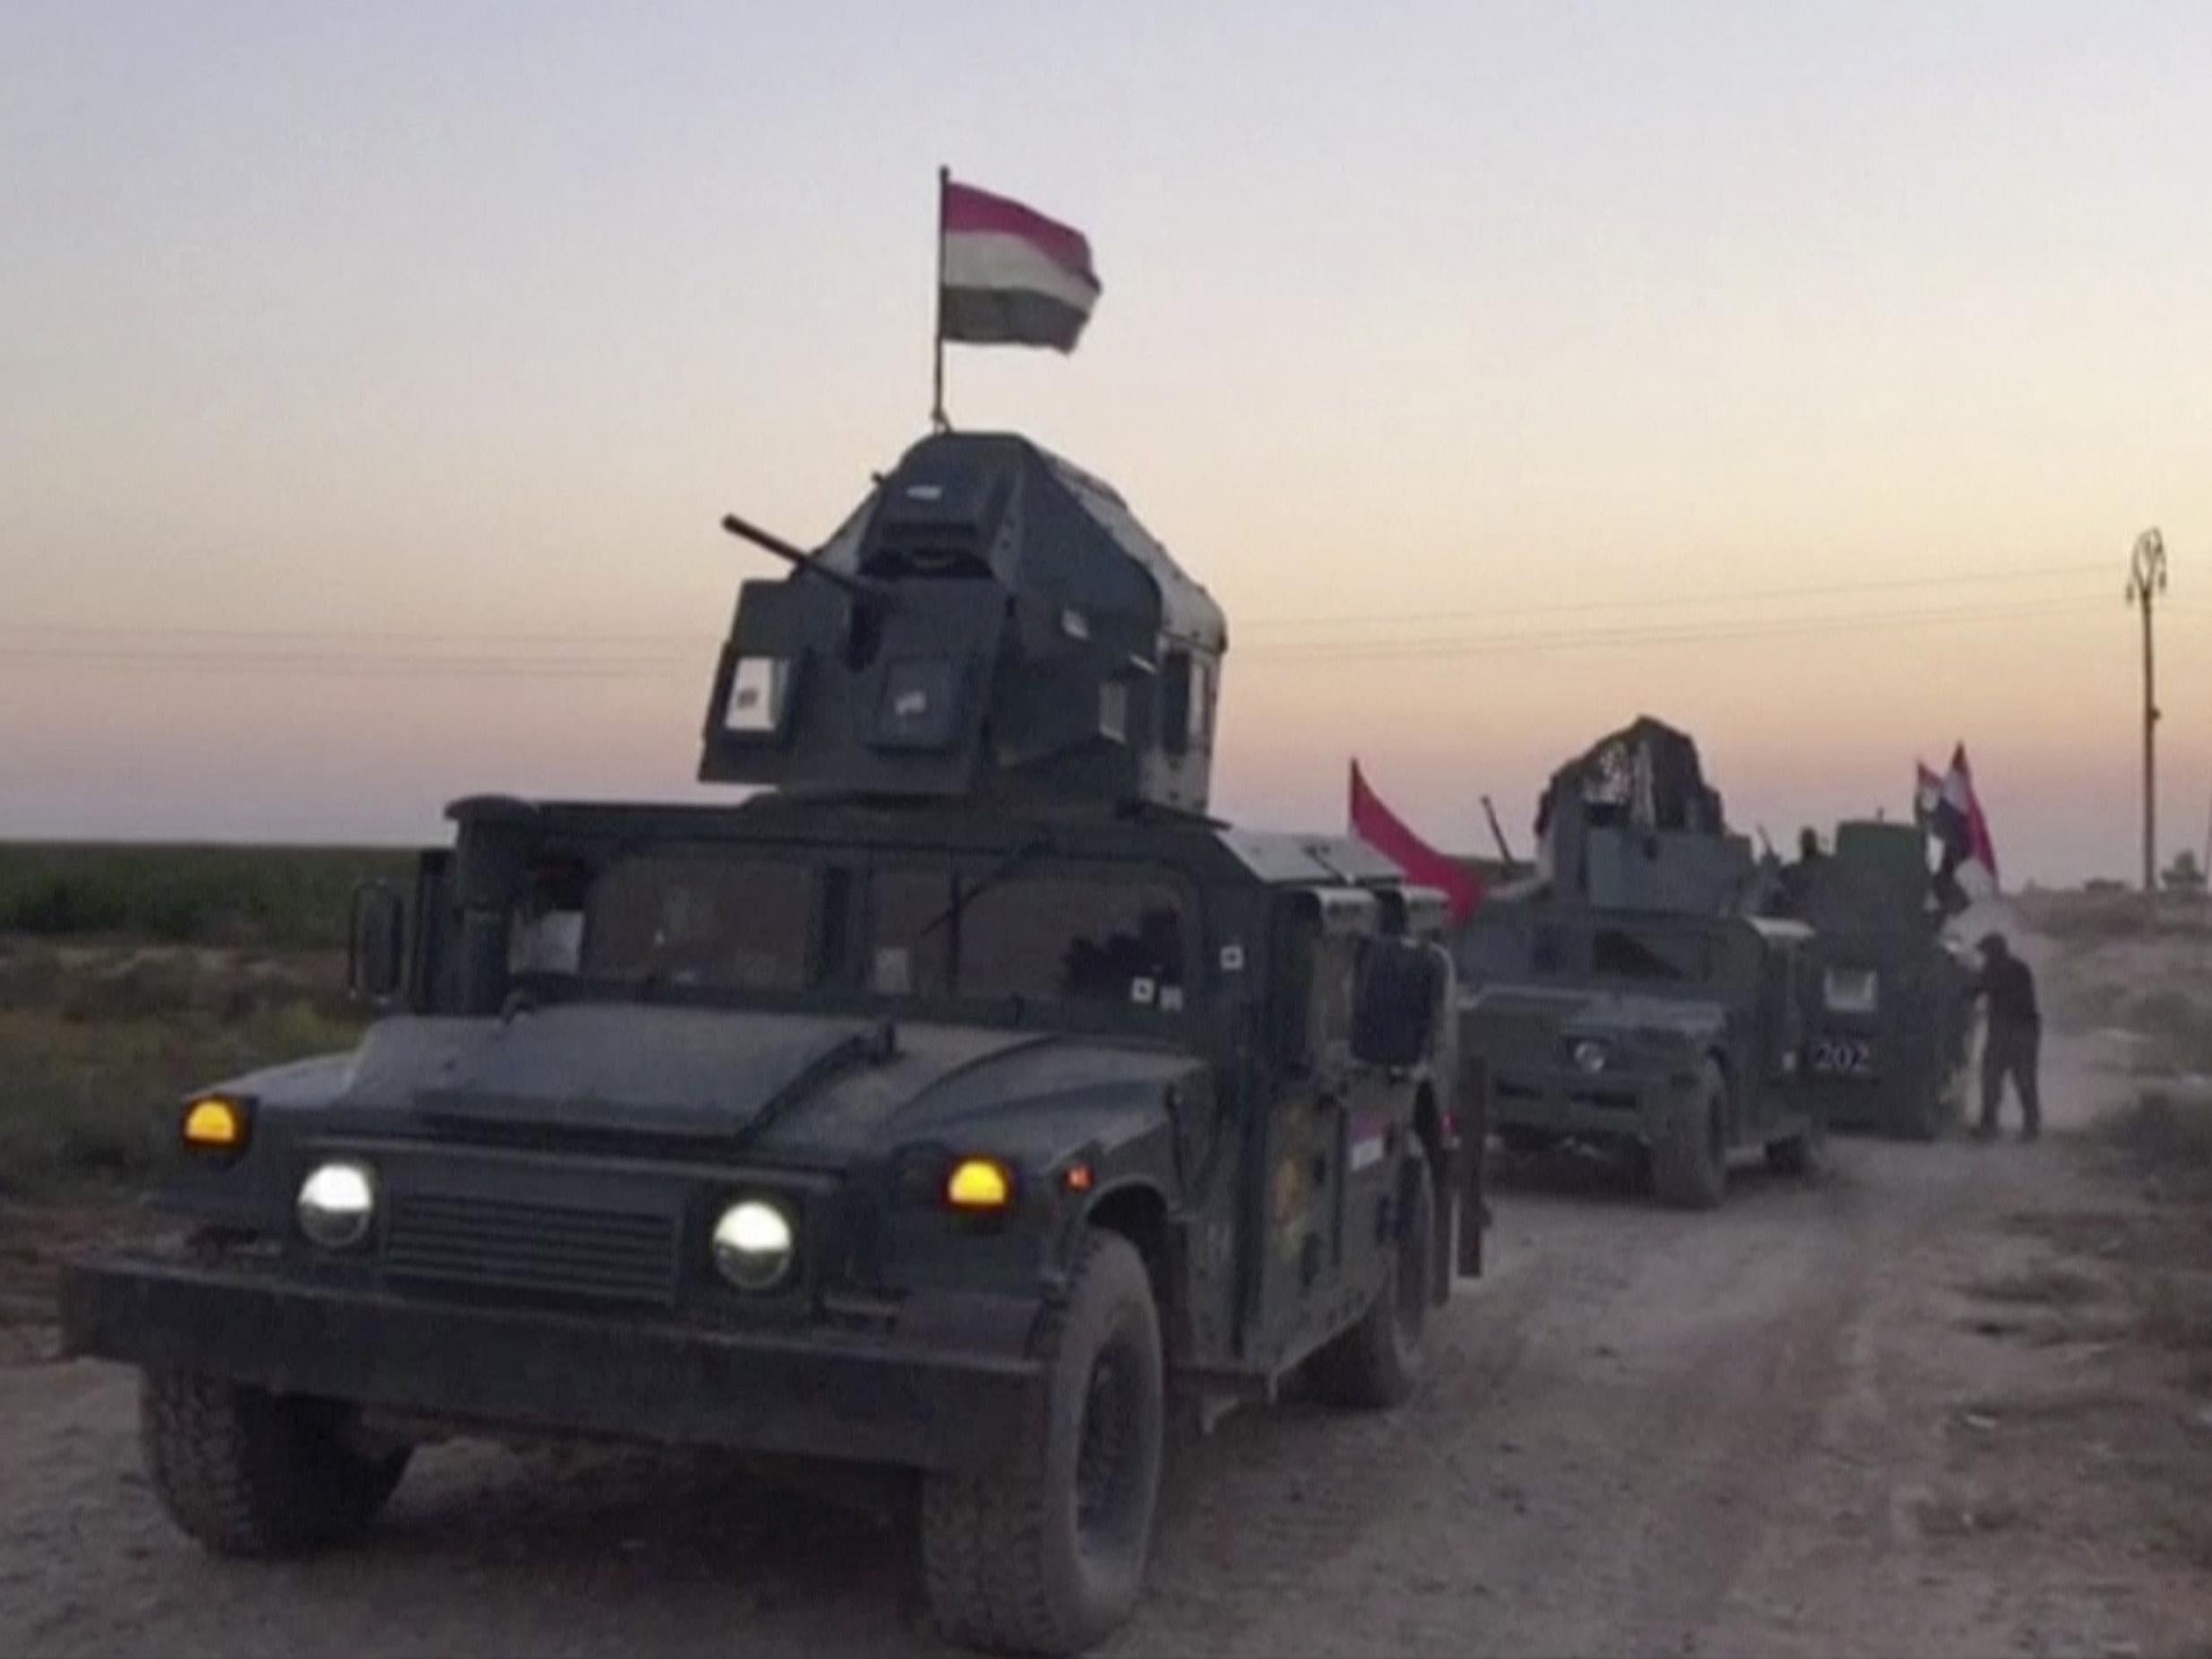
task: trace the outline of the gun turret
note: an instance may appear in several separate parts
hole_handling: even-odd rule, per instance
[[[940,434],[917,443],[820,549],[811,555],[731,515],[723,527],[791,564],[787,577],[742,583],[730,637],[721,654],[704,731],[701,780],[768,784],[792,794],[972,799],[997,804],[1205,810],[1225,626],[1219,608],[1139,523],[1112,488],[1023,438],[999,435]]]
[[[1727,830],[1721,796],[1706,782],[1694,741],[1685,734],[1646,715],[1609,736],[1555,773],[1543,795],[1536,827],[1541,870],[1552,893],[1607,907],[1677,912],[1719,912],[1741,909],[1751,897],[1753,865],[1749,840]]]

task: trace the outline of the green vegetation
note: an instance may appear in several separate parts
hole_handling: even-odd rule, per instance
[[[2069,950],[2135,941],[2212,940],[2212,909],[2198,893],[2171,893],[2156,899],[2130,889],[2105,891],[2027,892],[2014,896],[2010,903],[2026,928]]]
[[[360,1016],[343,998],[341,950],[143,942],[109,937],[37,937],[21,929],[0,935],[0,1196],[39,1197],[143,1182],[174,1130],[178,1101],[189,1091],[260,1067],[353,1046]],[[317,941],[339,938],[360,855],[281,854],[244,905],[210,886],[211,866],[188,857],[189,878],[172,879],[137,849],[110,862],[102,849],[44,865],[45,887],[18,880],[5,889],[12,899],[30,891],[72,894],[71,905],[96,900],[140,920],[166,912],[177,928],[211,933],[251,931]]]
[[[0,932],[56,938],[99,936],[181,943],[301,948],[342,946],[351,891],[363,879],[408,880],[414,855],[405,849],[299,848],[246,846],[0,842]]]
[[[2100,1127],[2108,1140],[2135,1156],[2147,1171],[2191,1187],[2212,1187],[2212,1097],[2153,1088],[2143,1091],[2132,1104],[2108,1117]]]

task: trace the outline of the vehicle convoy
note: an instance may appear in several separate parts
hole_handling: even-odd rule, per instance
[[[1814,1168],[1825,1132],[1820,1101],[1802,1077],[1811,933],[1802,923],[1757,916],[1759,877],[1747,842],[1727,831],[1719,794],[1706,784],[1693,742],[1685,735],[1646,717],[1605,739],[1553,775],[1539,809],[1539,871],[1525,883],[1493,893],[1458,937],[1462,1048],[1487,1074],[1491,1122],[1508,1150],[1530,1154],[1573,1143],[1621,1154],[1647,1169],[1657,1197],[1672,1205],[1707,1209],[1723,1201],[1731,1154],[1756,1146],[1777,1171],[1802,1174]]]
[[[1224,619],[1108,487],[1017,436],[942,433],[916,444],[816,554],[727,522],[794,566],[779,580],[744,582],[704,724],[703,780],[770,786],[734,807],[458,801],[453,847],[423,852],[411,895],[368,888],[356,901],[353,980],[385,1007],[358,1050],[241,1076],[186,1101],[157,1203],[190,1227],[177,1248],[78,1263],[62,1287],[66,1347],[139,1366],[151,1484],[182,1528],[218,1551],[262,1556],[335,1543],[371,1521],[422,1440],[455,1433],[604,1437],[916,1471],[922,1564],[937,1618],[955,1638],[998,1649],[1072,1652],[1112,1629],[1139,1593],[1171,1413],[1205,1425],[1235,1402],[1269,1400],[1295,1370],[1330,1402],[1381,1408],[1404,1398],[1421,1364],[1426,1315],[1480,1254],[1460,1210],[1454,986],[1439,903],[1356,841],[1241,833],[1205,816]]]
[[[1800,861],[1784,870],[1785,885],[1772,909],[1795,916],[1816,930],[1820,980],[1806,1054],[1806,1071],[1832,1125],[1876,1129],[1907,1139],[1933,1140],[1957,1121],[1963,1103],[1972,1021],[1970,994],[1974,969],[1963,945],[1947,938],[1931,883],[1925,833],[1913,823],[1850,821],[1837,826],[1832,851]]]

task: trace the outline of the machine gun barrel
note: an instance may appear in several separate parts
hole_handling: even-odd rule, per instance
[[[1509,868],[1516,866],[1518,861],[1514,855],[1499,823],[1491,798],[1486,794],[1482,797],[1481,804],[1487,818],[1490,829],[1501,857]]]
[[[720,527],[733,536],[748,541],[791,565],[795,569],[834,583],[856,600],[877,601],[883,596],[877,584],[829,567],[790,542],[733,514],[724,514]]]

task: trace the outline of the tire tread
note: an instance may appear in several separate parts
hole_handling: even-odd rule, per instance
[[[216,1553],[256,1559],[296,1554],[347,1541],[367,1528],[397,1485],[410,1456],[403,1448],[377,1458],[350,1449],[338,1437],[341,1410],[325,1403],[278,1397],[218,1378],[180,1373],[150,1373],[141,1392],[141,1442],[151,1481],[164,1508],[183,1531]]]
[[[921,1563],[928,1599],[946,1636],[985,1651],[1015,1654],[1064,1654],[1078,1651],[1104,1634],[1074,1621],[1050,1582],[1050,1508],[1058,1498],[1050,1481],[1024,1473],[928,1477],[922,1485]],[[1083,1300],[1086,1287],[1104,1281],[1109,1296],[1141,1288],[1149,1306],[1150,1281],[1141,1256],[1128,1240],[1112,1232],[1093,1231],[1082,1242],[1067,1299],[1047,1313],[1037,1340],[1038,1354],[1049,1369],[1056,1365],[1067,1337],[1071,1311]]]

